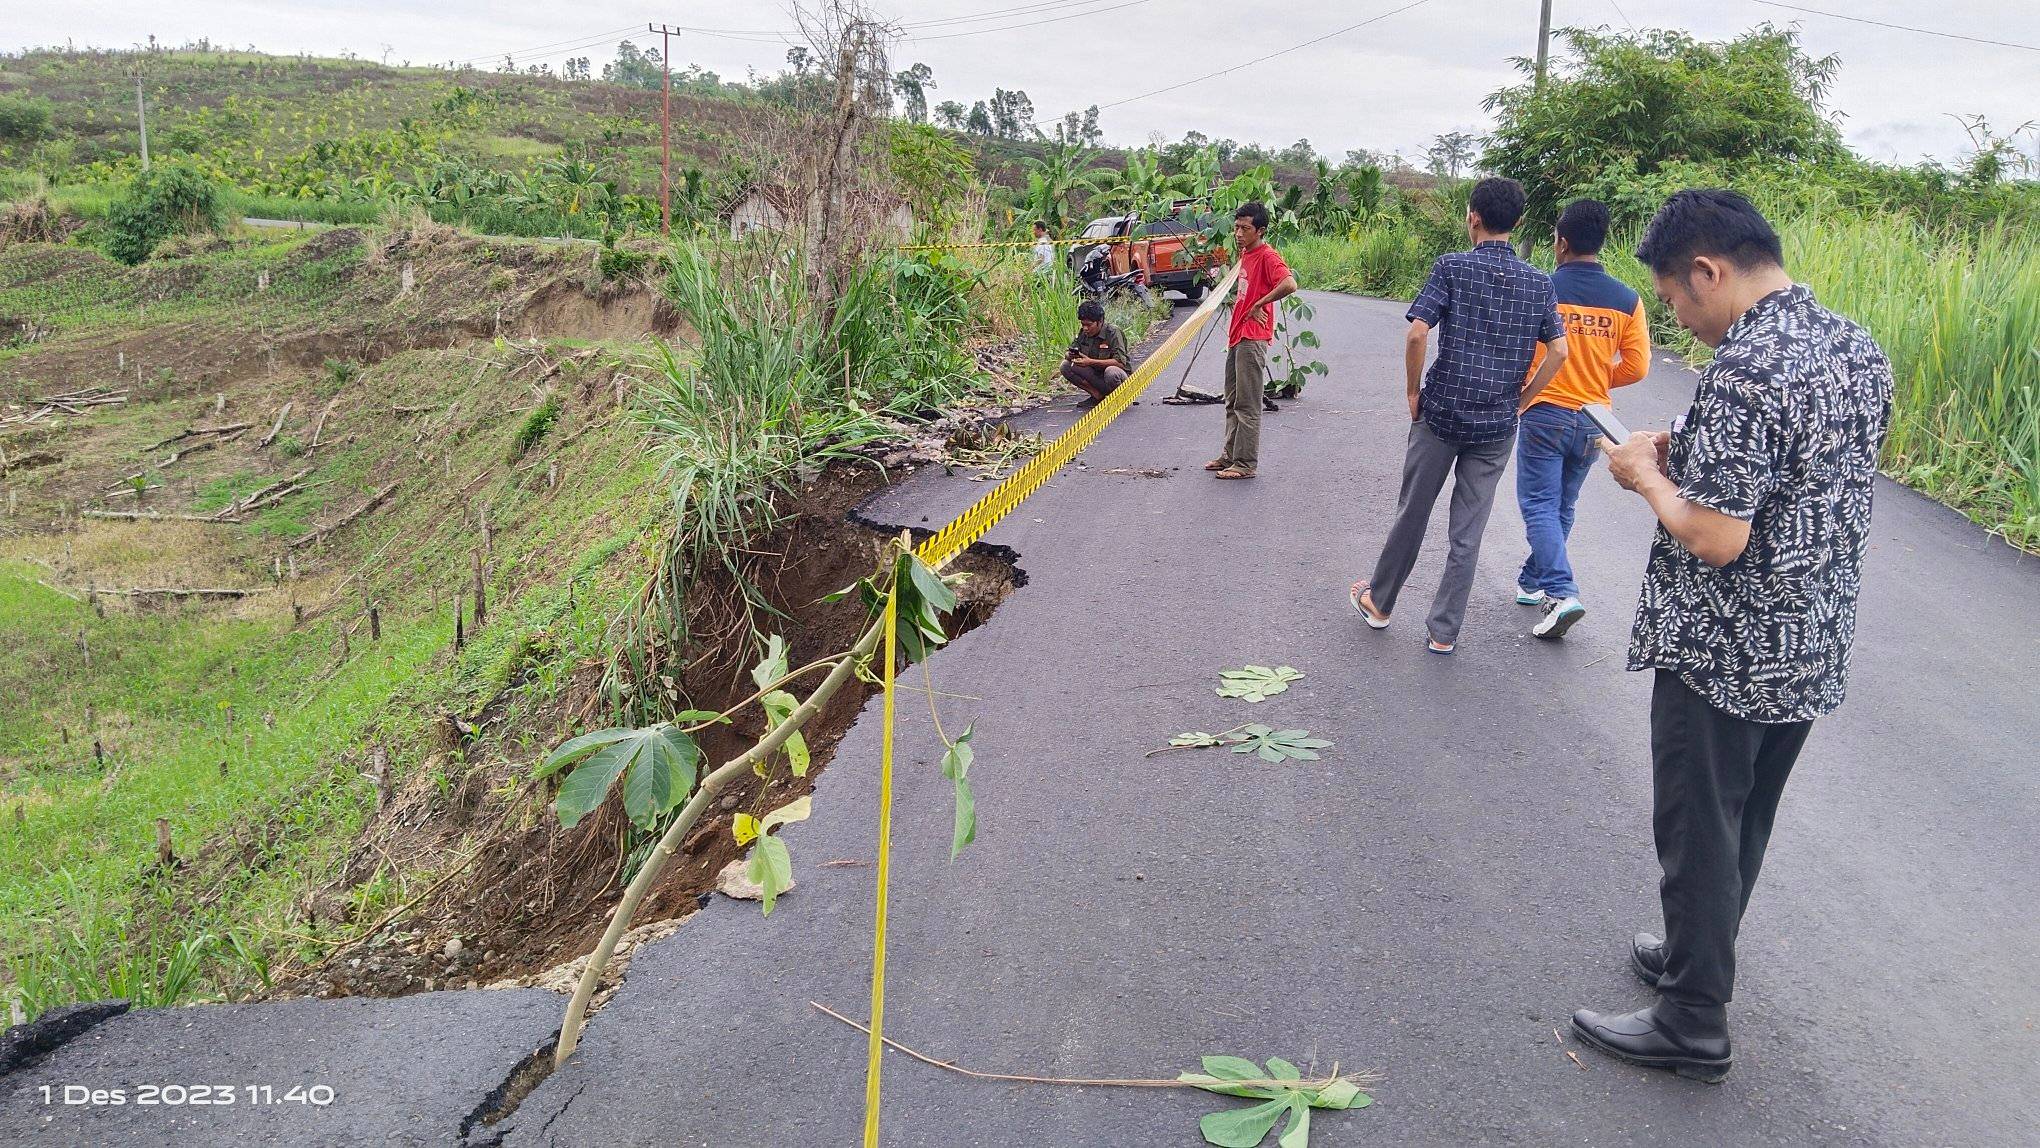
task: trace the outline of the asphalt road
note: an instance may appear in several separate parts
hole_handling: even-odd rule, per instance
[[[109,1019],[62,1044],[48,1059],[0,1077],[0,1143],[79,1146],[130,1145],[457,1145],[517,1065],[549,1045],[559,1023],[561,997],[542,990],[433,992],[394,1000],[345,999],[142,1010]]]
[[[1536,612],[1511,601],[1522,531],[1506,479],[1457,656],[1428,655],[1419,623],[1439,569],[1435,543],[1417,568],[1404,617],[1383,634],[1365,630],[1346,602],[1346,585],[1372,562],[1394,502],[1403,437],[1399,304],[1314,297],[1330,375],[1268,422],[1261,479],[1219,484],[1197,468],[1216,453],[1220,410],[1140,404],[989,538],[1018,552],[1028,585],[932,663],[950,730],[976,722],[979,841],[949,861],[949,793],[922,697],[901,694],[887,1029],[900,1042],[980,1070],[1072,1077],[1170,1077],[1212,1052],[1381,1071],[1374,1108],[1318,1117],[1314,1144],[2029,1144],[2040,1121],[2040,991],[2033,976],[2040,722],[2040,562],[2016,554],[1951,512],[1889,483],[1880,489],[1850,704],[1818,725],[1785,799],[1767,867],[1743,932],[1734,1075],[1718,1088],[1618,1065],[1554,1039],[1575,1006],[1626,1010],[1650,999],[1624,964],[1630,933],[1657,924],[1646,727],[1649,679],[1622,666],[1651,521],[1643,504],[1597,473],[1584,495],[1573,551],[1591,614],[1560,644],[1526,637]],[[807,1005],[865,1013],[872,870],[874,845],[876,703],[817,786],[814,819],[787,831],[801,885],[768,920],[752,904],[721,901],[634,962],[628,986],[593,1022],[575,1059],[512,1117],[509,1144],[841,1145],[857,1141],[864,1038]],[[898,1146],[1192,1145],[1199,1113],[1233,1102],[1196,1093],[978,1083],[888,1054],[883,1141]],[[1308,729],[1337,743],[1320,762],[1273,765],[1213,750],[1144,756],[1180,730],[1216,731],[1246,721]],[[986,487],[932,474],[893,490],[865,512],[880,521],[931,526]],[[1621,401],[1631,427],[1664,427],[1690,399],[1693,375],[1666,359]],[[1218,671],[1247,663],[1295,665],[1307,679],[1258,706],[1214,696]],[[1195,375],[1216,389],[1219,357],[1207,352]]]
[[[1881,486],[1850,703],[1818,725],[1795,774],[1742,939],[1734,1075],[1717,1088],[1621,1066],[1553,1039],[1573,1007],[1634,1008],[1650,999],[1625,967],[1627,937],[1658,922],[1650,835],[1646,677],[1621,669],[1650,518],[1601,473],[1589,480],[1572,549],[1591,614],[1560,644],[1526,637],[1535,613],[1510,599],[1523,542],[1506,479],[1457,656],[1426,654],[1420,620],[1440,566],[1435,537],[1391,630],[1368,632],[1346,603],[1346,585],[1373,560],[1395,498],[1402,448],[1399,304],[1314,296],[1329,375],[1268,422],[1261,479],[1219,484],[1197,468],[1217,451],[1219,409],[1141,404],[993,533],[1029,576],[990,620],[931,661],[948,729],[976,722],[979,841],[949,860],[950,797],[922,696],[901,693],[887,1029],[896,1040],[978,1070],[1074,1077],[1171,1077],[1212,1052],[1381,1072],[1374,1107],[1314,1120],[1313,1144],[2024,1145],[2040,1122],[2036,813],[2040,815],[2040,568],[1945,509],[1893,485]],[[675,1144],[776,1148],[858,1142],[865,1039],[807,1004],[866,1011],[878,729],[875,701],[818,783],[812,820],[786,828],[799,883],[770,918],[720,897],[671,938],[636,955],[626,987],[591,1023],[576,1057],[495,1130],[514,1145]],[[195,1143],[443,1140],[549,1031],[558,1006],[523,994],[459,993],[366,1003],[328,1017],[287,1005],[119,1017],[0,1083],[0,1138]],[[1197,1116],[1235,1101],[1200,1093],[975,1082],[889,1053],[883,1105],[887,1145],[1114,1148],[1198,1143]],[[31,1102],[40,1083],[155,1079],[183,1066],[248,1073],[290,1062],[289,1047],[352,1102],[258,1124],[160,1111],[48,1117]],[[1307,729],[1336,743],[1319,762],[1273,765],[1215,750],[1145,755],[1176,733],[1250,722]],[[880,523],[934,526],[988,487],[936,471],[893,488],[864,510]],[[1667,360],[1620,403],[1631,427],[1664,427],[1690,397],[1693,376]],[[1307,678],[1258,706],[1214,696],[1218,671],[1248,663],[1296,666]],[[1194,375],[1216,389],[1219,357],[1207,350]],[[201,1026],[204,1041],[165,1042],[173,1024]]]

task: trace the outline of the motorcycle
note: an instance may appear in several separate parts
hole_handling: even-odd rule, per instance
[[[1122,294],[1130,294],[1143,306],[1153,306],[1153,295],[1144,281],[1143,273],[1138,267],[1119,275],[1110,274],[1108,250],[1107,245],[1101,244],[1091,248],[1080,263],[1073,295],[1081,299],[1093,299],[1101,301]]]

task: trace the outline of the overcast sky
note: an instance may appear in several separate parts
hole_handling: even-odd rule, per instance
[[[729,77],[783,68],[785,45],[759,33],[792,27],[783,0],[579,0],[572,4],[508,1],[297,0],[290,5],[198,0],[87,0],[35,5],[12,2],[0,44],[127,46],[152,34],[169,45],[202,38],[281,53],[355,54],[392,61],[498,60],[509,51],[523,64],[586,55],[598,65],[613,56],[615,42],[648,19],[736,32],[737,36],[687,34],[674,44],[674,66],[693,61]],[[1181,89],[1105,109],[1101,120],[1110,142],[1137,145],[1157,133],[1174,140],[1189,130],[1280,146],[1304,137],[1334,159],[1353,146],[1418,156],[1437,133],[1485,128],[1481,97],[1514,77],[1508,58],[1533,52],[1539,0],[1425,0],[1419,6],[1319,44]],[[1410,0],[871,0],[876,11],[908,27],[893,64],[928,63],[939,85],[931,100],[984,98],[998,85],[1028,91],[1043,122],[1090,103],[1105,105],[1277,51],[1402,6]],[[1952,113],[1982,113],[2003,130],[2040,117],[2040,52],[1952,40],[1785,10],[1750,0],[1556,0],[1554,25],[1679,27],[1706,38],[1724,38],[1766,20],[1798,24],[1810,52],[1839,54],[1843,66],[1831,99],[1851,144],[1872,157],[1900,161],[1959,157],[1968,144]],[[2040,4],[2029,0],[1793,0],[1801,6],[2040,47]],[[1013,13],[986,21],[913,25],[990,12]]]

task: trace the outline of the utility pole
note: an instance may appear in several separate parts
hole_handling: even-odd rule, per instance
[[[1541,89],[1546,79],[1552,10],[1552,0],[1541,0],[1540,20],[1537,51],[1535,59],[1535,87]]]
[[[147,172],[150,168],[150,155],[149,151],[142,74],[138,68],[135,74],[136,95],[140,138],[140,152],[142,169]]]
[[[661,191],[661,237],[670,235],[670,37],[676,30],[664,24],[648,25],[648,31],[662,35],[662,130]]]

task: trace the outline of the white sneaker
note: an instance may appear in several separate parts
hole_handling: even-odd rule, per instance
[[[1516,603],[1523,605],[1541,605],[1547,601],[1547,593],[1541,589],[1528,588],[1519,584],[1515,599]]]
[[[1568,597],[1562,600],[1553,601],[1546,604],[1544,616],[1533,628],[1532,633],[1536,637],[1548,639],[1560,639],[1576,623],[1585,616],[1585,608],[1577,597]]]

